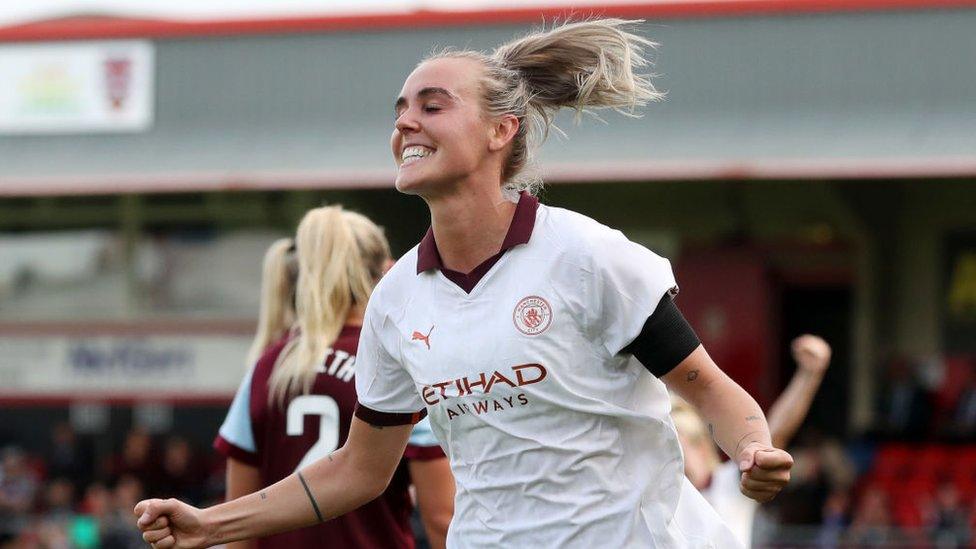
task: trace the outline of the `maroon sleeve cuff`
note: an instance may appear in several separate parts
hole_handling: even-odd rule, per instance
[[[414,413],[394,413],[382,412],[370,409],[357,402],[355,413],[356,417],[374,426],[385,427],[416,424],[427,415],[426,408]]]
[[[408,445],[404,453],[404,458],[417,461],[430,461],[432,460],[446,458],[446,456],[443,450],[440,446],[424,446]]]
[[[260,466],[258,455],[254,453],[244,450],[226,440],[218,434],[213,443],[214,450],[228,458],[232,458],[236,460],[255,467]]]

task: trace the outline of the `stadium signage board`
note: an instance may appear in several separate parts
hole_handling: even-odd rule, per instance
[[[65,134],[146,131],[152,127],[154,94],[154,49],[149,41],[92,41],[88,42],[70,42],[0,45],[0,106],[0,134]]]
[[[251,340],[245,336],[221,335],[194,336],[190,335],[148,335],[135,337],[127,336],[0,336],[0,392],[5,396],[19,395],[28,399],[32,395],[85,397],[89,395],[126,398],[134,397],[165,398],[175,395],[188,398],[200,395],[233,395],[243,375],[243,361]]]

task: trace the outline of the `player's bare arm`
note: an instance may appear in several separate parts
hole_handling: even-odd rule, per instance
[[[230,456],[227,460],[226,482],[227,486],[226,494],[229,501],[258,491],[262,488],[260,472],[258,468]],[[228,544],[227,549],[252,549],[257,546],[254,541],[249,540]]]
[[[302,470],[307,490],[297,475],[292,475],[273,485],[241,498],[206,509],[198,509],[176,500],[143,500],[134,509],[144,539],[159,549],[177,548],[182,549],[206,547],[254,537],[261,537],[319,523],[319,514],[326,520],[346,513],[376,498],[384,491],[398,464],[408,440],[413,425],[404,425],[378,429],[354,417],[347,443],[329,457],[321,459]]]
[[[442,549],[446,547],[446,541],[447,531],[454,512],[455,481],[450,469],[448,458],[441,458],[432,460],[409,460],[409,467],[411,478],[416,490],[417,505],[419,509],[422,522],[432,549]]]
[[[787,387],[770,408],[768,419],[773,444],[777,447],[786,447],[801,425],[806,416],[831,360],[831,348],[823,338],[807,334],[794,339],[791,346],[792,355],[797,365],[796,371]]]
[[[761,409],[752,397],[722,371],[709,356],[703,347],[699,346],[676,367],[661,378],[669,389],[686,400],[701,413],[720,448],[732,459],[736,460],[742,473],[741,491],[750,498],[763,502],[773,499],[789,480],[792,458],[788,453],[773,446],[768,424]]]

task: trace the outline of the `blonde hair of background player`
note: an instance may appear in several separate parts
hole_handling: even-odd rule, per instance
[[[282,238],[273,242],[264,255],[262,270],[262,279],[260,299],[260,308],[257,331],[247,356],[247,368],[253,367],[268,346],[279,339],[294,325],[296,317],[294,301],[298,267],[293,248],[294,242],[291,238]]]
[[[345,210],[340,205],[312,209],[303,218],[298,227],[295,241],[298,258],[298,274],[295,300],[298,336],[288,344],[281,354],[270,378],[269,402],[282,406],[289,396],[310,391],[318,367],[325,360],[327,351],[337,338],[352,313],[358,312],[359,318],[391,255],[389,245],[381,228],[363,215]]]
[[[683,399],[675,395],[671,395],[671,403],[672,409],[671,416],[678,434],[684,452],[685,464],[685,474],[695,487],[699,489],[707,485],[712,473],[721,462],[717,447],[713,441],[704,421],[698,413]]]
[[[619,19],[602,19],[570,23],[529,34],[499,47],[490,54],[468,50],[446,50],[427,57],[420,64],[434,59],[449,58],[472,59],[484,67],[481,83],[481,104],[485,119],[514,114],[519,123],[510,153],[503,166],[502,181],[509,189],[536,192],[542,181],[532,174],[522,174],[526,167],[530,166],[536,149],[544,142],[550,131],[556,114],[563,107],[574,109],[577,121],[588,108],[609,108],[633,117],[635,108],[663,97],[654,87],[648,78],[634,71],[649,64],[644,55],[645,49],[656,47],[655,43],[623,29],[635,22]]]

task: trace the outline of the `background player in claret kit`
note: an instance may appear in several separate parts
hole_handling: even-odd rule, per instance
[[[363,216],[334,206],[310,210],[299,226],[295,244],[289,239],[278,240],[267,251],[263,270],[261,314],[254,349],[261,350],[253,370],[248,373],[214,444],[228,458],[227,499],[247,495],[330,453],[345,440],[356,402],[353,376],[364,303],[377,280],[391,263],[389,248],[380,228]],[[230,546],[298,549],[302,547],[409,548],[414,546],[409,520],[412,507],[408,487],[413,482],[431,547],[442,547],[453,508],[454,487],[447,460],[424,421],[415,427],[409,445],[389,487],[380,498],[334,521],[315,527]],[[296,249],[304,250],[300,258]]]
[[[738,545],[712,509],[684,477],[680,448],[669,414],[668,387],[696,406],[714,427],[716,442],[741,466],[743,491],[758,500],[769,501],[788,481],[792,458],[772,445],[766,419],[756,402],[713,363],[672,300],[677,288],[668,261],[585,216],[539,204],[520,175],[561,107],[629,109],[659,96],[648,81],[633,71],[645,63],[641,50],[651,43],[628,32],[628,20],[594,20],[567,24],[515,40],[490,53],[449,51],[424,60],[407,78],[395,104],[396,118],[391,144],[398,168],[397,189],[423,198],[431,211],[431,231],[380,282],[368,303],[357,360],[358,409],[346,444],[338,451],[258,493],[202,511],[174,500],[146,500],[134,508],[145,538],[160,548],[205,546],[295,528],[340,515],[377,496],[392,476],[414,422],[428,412],[433,430],[447,449],[458,486],[455,514],[448,535],[448,547],[721,547]],[[412,340],[414,332],[426,335],[428,342]]]
[[[705,423],[696,411],[680,398],[672,398],[672,416],[678,432],[685,460],[685,471],[688,478],[716,510],[742,544],[748,547],[752,545],[752,532],[757,503],[740,492],[740,465],[733,461],[721,462]],[[793,340],[791,350],[798,369],[787,387],[770,408],[767,420],[774,447],[787,447],[805,418],[830,362],[831,348],[822,338],[812,335],[803,335]]]

